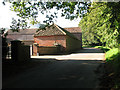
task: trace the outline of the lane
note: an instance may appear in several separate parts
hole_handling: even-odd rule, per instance
[[[72,59],[77,60],[105,60],[105,54],[103,53],[79,53],[77,54],[64,55],[58,56],[60,55],[52,55],[38,56],[31,56],[31,58],[34,58],[45,59],[49,58],[50,59],[65,60],[74,60]]]
[[[8,79],[7,82],[4,82],[3,85],[4,88],[99,88],[99,79],[98,81],[99,76],[95,72],[99,66],[99,65],[103,64],[103,61],[99,60],[93,60],[95,61],[87,60],[66,60],[68,61],[64,60],[66,61],[47,61],[51,63],[49,63],[43,67],[39,66],[39,64],[35,67],[24,72],[15,77],[11,78]]]
[[[102,73],[98,71],[103,71],[105,67],[101,66],[104,64],[105,56],[105,55],[101,50],[92,48],[90,49],[85,49],[81,51],[81,50],[77,52],[67,55],[55,55],[37,56],[32,56],[31,59],[32,62],[38,62],[35,66],[20,73],[20,74],[13,77],[8,78],[4,81],[3,82],[3,88],[95,88],[93,89],[97,88],[98,89],[100,87],[99,84],[100,83],[98,78],[102,75]],[[27,65],[26,66],[27,68]]]
[[[79,50],[71,54],[65,55],[51,55],[37,56],[31,56],[31,58],[48,59],[46,58],[50,59],[63,60],[74,60],[72,59],[77,60],[105,60],[105,53],[103,53],[103,51],[99,49],[95,48],[85,48],[81,50]]]

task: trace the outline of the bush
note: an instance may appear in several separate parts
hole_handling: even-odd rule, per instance
[[[117,60],[119,56],[118,49],[119,48],[113,48],[115,49],[110,49],[110,50],[106,52],[106,57],[105,55],[106,61],[113,60]]]
[[[111,49],[107,52],[106,53],[106,66],[107,64],[109,68],[108,68],[106,72],[110,72],[108,74],[108,76],[112,77],[112,81],[111,79],[112,83],[112,85],[111,85],[113,89],[120,89],[120,69],[119,71],[120,67],[120,54],[118,50],[118,48],[113,48],[115,49]],[[113,74],[114,75],[110,76],[111,72]]]

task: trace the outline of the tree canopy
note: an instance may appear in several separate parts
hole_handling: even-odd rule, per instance
[[[50,13],[50,10],[54,8],[54,9],[63,11],[61,13],[62,18],[63,17],[65,17],[65,19],[68,19],[73,20],[75,18],[82,17],[86,12],[87,8],[88,8],[90,3],[88,2],[69,2],[71,1],[65,2],[40,2],[38,1],[28,2],[22,1],[24,2],[9,2],[13,5],[11,5],[11,10],[17,13],[17,17],[18,16],[21,18],[17,20],[15,19],[13,19],[11,27],[11,29],[16,30],[18,30],[21,26],[23,29],[27,27],[27,20],[29,20],[32,25],[33,23],[33,25],[41,22],[39,21],[41,20],[37,20],[38,14],[39,16],[38,12],[39,13],[44,15],[46,13]],[[51,24],[52,22],[53,24],[53,19],[56,18],[57,18],[57,12],[54,12],[54,14],[47,14],[46,17],[47,19],[43,22],[47,25]],[[5,5],[5,2],[4,3]]]
[[[106,46],[113,48],[111,47],[116,47],[118,46],[118,42],[120,39],[118,41],[119,36],[120,22],[120,2],[96,2],[95,4],[95,2],[91,4],[91,6],[88,11],[85,17],[83,17],[79,24],[80,28],[81,27],[83,35],[83,43],[85,44],[89,44],[96,45],[94,44]]]
[[[91,3],[90,1],[86,2],[69,2],[71,1],[65,2],[42,2],[38,1],[28,2],[23,1],[17,2],[11,1],[11,10],[15,12],[16,12],[17,16],[18,16],[21,18],[17,20],[13,18],[12,25],[10,26],[13,31],[16,31],[21,28],[23,29],[27,27],[28,23],[27,21],[29,20],[32,25],[36,24],[41,22],[37,18],[39,14],[39,13],[45,15],[45,13],[49,13],[46,16],[47,20],[43,21],[46,25],[44,26],[47,26],[53,23],[55,17],[56,18],[57,18],[57,14],[58,10],[61,10],[61,16],[66,18],[72,20],[76,18],[81,17],[82,19],[79,24],[80,28],[81,27],[83,35],[83,44],[96,44],[112,47],[117,47],[117,46],[120,41],[120,34],[119,36],[120,30],[120,2],[95,2]],[[54,14],[50,14],[50,10],[53,9],[53,8],[57,10],[57,12],[54,12]],[[41,27],[40,25],[41,30],[43,28],[43,29],[46,27]]]

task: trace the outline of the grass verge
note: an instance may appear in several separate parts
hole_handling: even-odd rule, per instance
[[[120,53],[118,49],[119,48],[115,48],[111,49],[107,47],[99,46],[95,46],[95,48],[99,48],[105,52],[106,53],[105,58],[106,58],[105,67],[105,71],[102,77],[101,84],[103,87],[106,87],[110,89],[111,90],[116,90],[120,89]]]
[[[106,59],[104,67],[104,72],[100,79],[100,86],[103,88],[108,88],[110,90],[120,90],[120,52],[118,48],[114,48],[112,49],[107,47],[99,46],[84,46],[82,47],[92,48],[90,47],[97,48],[98,48],[102,50],[106,53],[105,57]]]

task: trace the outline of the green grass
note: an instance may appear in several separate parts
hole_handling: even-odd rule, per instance
[[[106,56],[105,57],[107,61],[111,60],[118,59],[119,53],[118,52],[118,48],[112,48],[114,49],[110,49],[110,50],[106,52]]]
[[[85,45],[81,46],[84,48],[89,48],[94,47],[96,46]]]
[[[113,60],[119,59],[117,58],[120,57],[118,52],[118,48],[114,48],[112,49],[108,47],[100,46],[85,46],[85,45],[82,47],[87,47],[88,48],[93,47],[94,48],[98,48],[102,50],[107,54],[105,55],[106,61]]]
[[[105,52],[109,51],[111,49],[109,47],[99,46],[95,46],[83,45],[83,48],[99,48]]]
[[[116,90],[120,89],[120,50],[117,48],[112,48],[112,49],[108,47],[100,46],[85,46],[83,47],[88,47],[89,48],[90,47],[99,48],[104,51],[106,55],[105,56],[106,60],[106,64],[105,64],[107,68],[106,67],[106,72],[104,73],[108,73],[104,75],[107,75],[105,77],[109,79],[111,79],[111,81],[107,83],[110,83],[107,85],[110,85],[112,89],[110,90]]]
[[[118,48],[112,48],[114,49],[110,49],[110,50],[106,52],[106,57],[105,55],[106,61],[106,62],[109,66],[109,69],[113,71],[111,73],[115,74],[112,76],[112,81],[111,79],[112,83],[112,88],[115,89],[120,89],[120,61],[119,57],[120,59],[120,54],[118,50]],[[108,71],[109,71],[109,70],[108,69]]]
[[[114,48],[112,49],[108,47],[100,46],[84,46],[82,47],[86,47],[90,48],[88,47],[98,48],[102,50],[107,54],[105,55],[106,61],[115,60],[115,63],[118,63],[117,59],[120,58],[120,54],[119,53],[118,48]]]
[[[93,48],[99,48],[105,52],[105,53],[111,49],[108,47],[100,46],[96,46]]]
[[[99,48],[105,52],[107,54],[105,55],[106,61],[113,60],[115,60],[119,58],[120,57],[118,52],[118,48],[114,48],[112,49],[108,47],[98,46],[93,47],[95,48]]]

